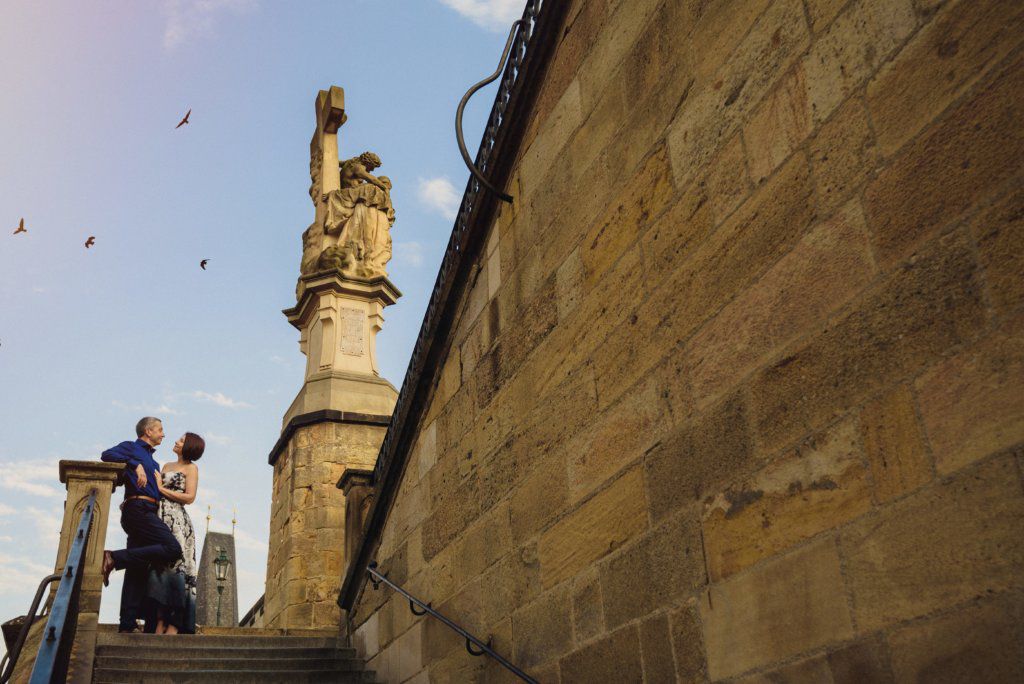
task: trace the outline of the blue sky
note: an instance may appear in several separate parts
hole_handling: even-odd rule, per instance
[[[59,459],[95,459],[103,448],[132,437],[135,420],[148,413],[163,417],[168,437],[156,457],[166,462],[174,439],[188,429],[206,436],[209,448],[200,465],[199,499],[189,508],[202,542],[207,505],[213,505],[212,530],[228,530],[233,506],[238,508],[240,610],[244,612],[263,591],[272,472],[265,459],[279,433],[282,415],[301,385],[304,363],[294,331],[279,311],[293,304],[303,231],[312,219],[308,171],[316,92],[334,83],[345,88],[349,119],[340,134],[342,159],[372,149],[394,184],[394,255],[388,273],[405,296],[389,310],[377,346],[382,375],[400,386],[467,175],[453,139],[454,108],[467,88],[495,68],[510,22],[522,12],[523,0],[348,0],[296,3],[251,0],[73,1],[5,0],[0,9],[0,366],[0,620],[25,612],[37,582],[52,570],[64,498],[56,471]],[[492,85],[471,102],[466,118],[467,139],[474,151],[494,92]],[[119,579],[105,592],[101,620],[116,622]],[[113,515],[106,546],[116,549],[125,539]],[[173,128],[190,107],[191,125]],[[22,216],[29,233],[11,235]],[[93,249],[82,247],[89,234],[97,237]]]

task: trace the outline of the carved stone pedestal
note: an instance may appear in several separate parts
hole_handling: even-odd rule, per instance
[[[346,494],[336,486],[346,469],[372,470],[397,398],[397,390],[378,374],[375,352],[375,338],[383,324],[382,308],[395,302],[401,293],[384,277],[361,281],[332,272],[302,276],[302,297],[296,306],[283,312],[300,333],[300,348],[307,358],[305,383],[285,415],[281,437],[268,458],[274,469],[271,520],[265,603],[265,627],[277,628],[338,627],[341,615],[336,601],[346,560]]]

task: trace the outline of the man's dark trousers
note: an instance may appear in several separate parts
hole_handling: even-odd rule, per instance
[[[142,614],[142,604],[146,595],[149,569],[151,565],[163,565],[182,557],[181,547],[166,524],[157,516],[158,504],[140,499],[129,499],[122,505],[121,525],[128,537],[126,549],[113,551],[114,568],[125,570],[120,609],[120,630],[129,631],[136,627],[136,621]]]

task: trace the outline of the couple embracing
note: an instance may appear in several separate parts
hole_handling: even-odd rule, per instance
[[[113,570],[125,570],[120,607],[119,632],[139,632],[138,619],[144,619],[146,632],[161,634],[195,633],[196,562],[194,529],[184,506],[194,501],[198,483],[198,469],[195,463],[203,454],[205,443],[199,435],[187,431],[172,447],[178,459],[160,467],[152,456],[164,438],[163,422],[153,417],[144,417],[136,425],[137,440],[123,442],[103,452],[101,460],[124,464],[125,499],[121,506],[121,525],[127,535],[127,549],[104,552],[102,571],[105,586]]]

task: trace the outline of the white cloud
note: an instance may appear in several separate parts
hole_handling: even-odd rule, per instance
[[[0,583],[0,594],[19,594],[24,592],[26,587],[35,587],[45,577],[53,572],[53,567],[22,558],[17,558],[4,554],[0,554],[0,575],[4,576],[4,581]],[[9,537],[4,539],[9,542]]]
[[[62,518],[53,512],[34,507],[28,507],[26,511],[35,525],[36,529],[35,540],[56,546],[59,541],[59,537],[62,525]]]
[[[420,178],[417,193],[418,199],[431,210],[450,220],[454,219],[457,213],[461,198],[451,181],[445,175],[427,179]]]
[[[58,466],[56,462],[42,461],[24,461],[22,462],[10,462],[0,463],[0,472],[4,473],[0,480],[0,488],[27,493],[35,496],[59,498],[63,498],[63,492],[54,484],[58,482]]]
[[[211,393],[199,390],[197,390],[188,395],[193,398],[203,402],[212,403],[225,408],[235,409],[246,408],[252,408],[253,406],[246,402],[236,400],[229,397],[220,392]]]
[[[226,13],[243,14],[256,7],[256,0],[164,0],[162,10],[167,22],[165,26],[163,42],[165,49],[171,49],[181,44],[190,37],[212,35],[215,24],[219,16]]]
[[[18,511],[14,508],[4,503],[0,503],[0,516],[5,516],[12,515]]]
[[[483,28],[494,31],[508,31],[513,21],[521,17],[525,6],[524,0],[439,0],[444,4]]]
[[[268,552],[268,545],[266,541],[258,538],[239,527],[235,528],[235,537],[236,545],[241,549],[247,549],[264,553]]]
[[[424,265],[424,247],[422,243],[418,242],[395,242],[394,251],[397,260],[416,267]]]
[[[204,440],[210,443],[220,446],[227,446],[233,443],[232,437],[230,437],[210,432],[208,432],[203,435]]]
[[[116,400],[112,400],[112,406],[136,413],[141,413],[158,417],[162,415],[184,415],[181,411],[170,406],[166,402],[158,405],[146,404],[129,404]]]

